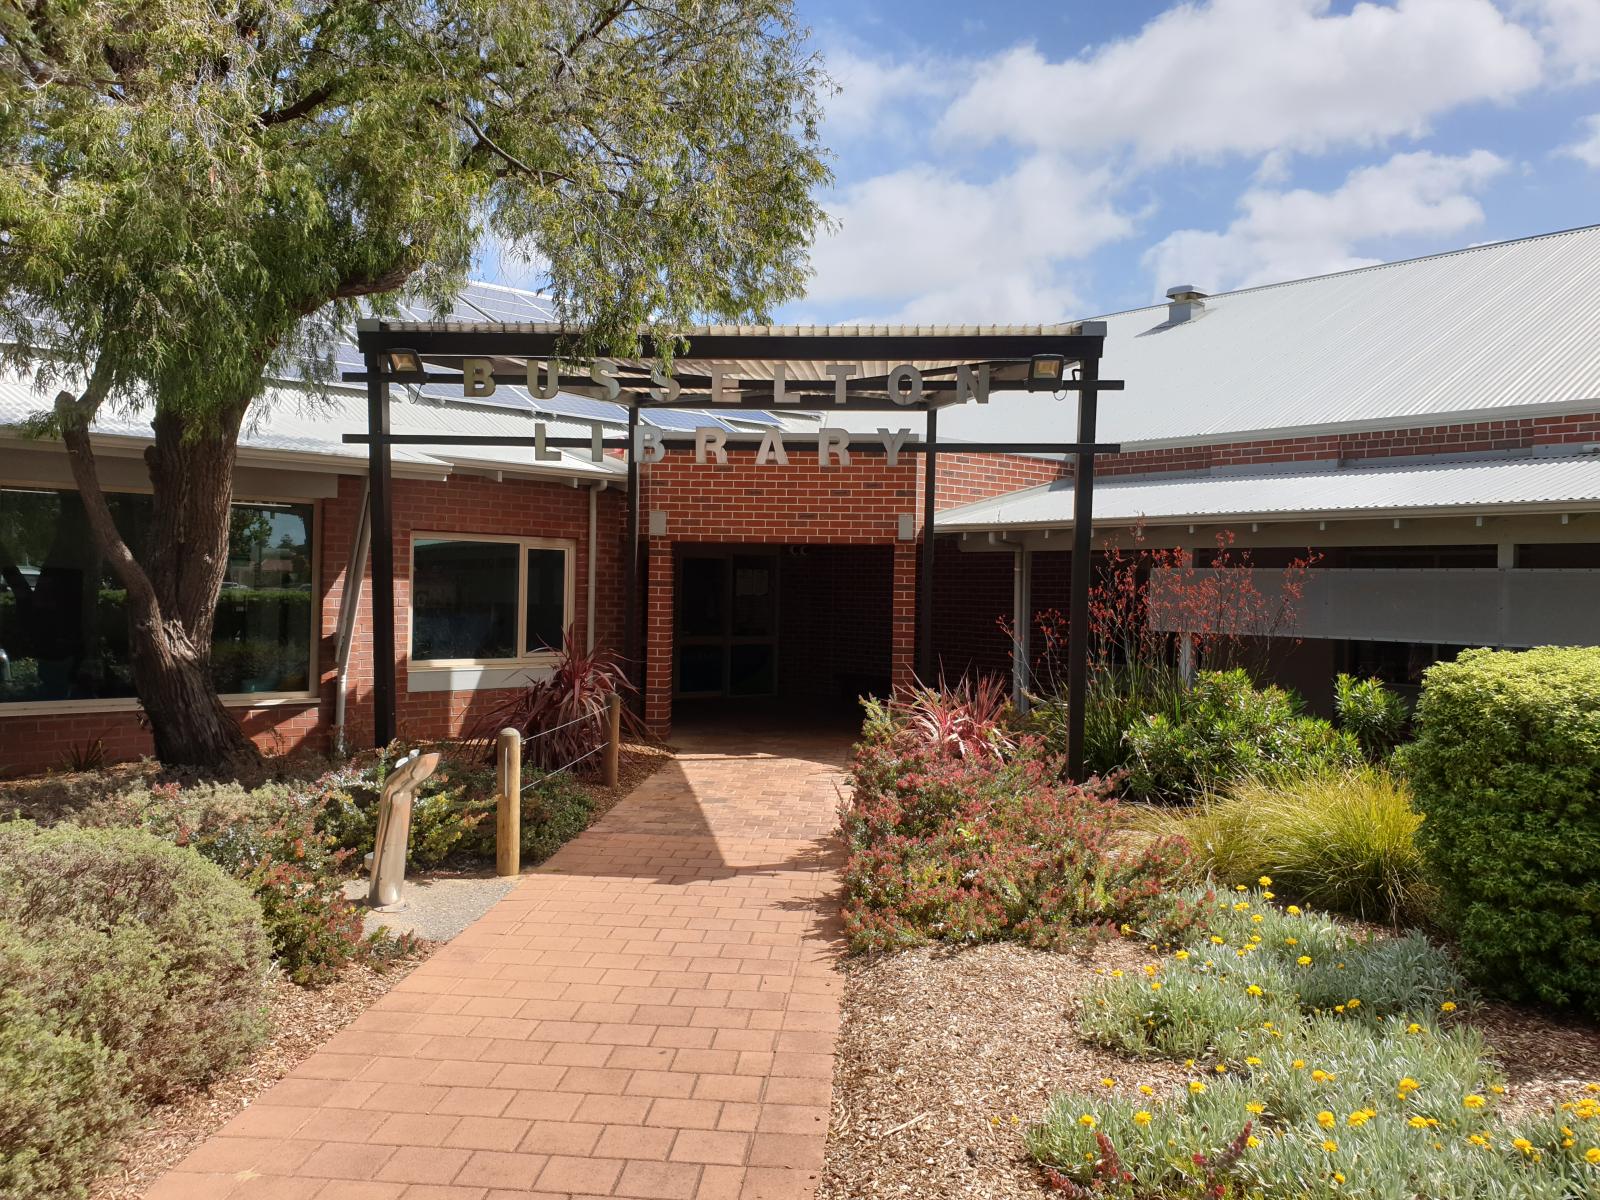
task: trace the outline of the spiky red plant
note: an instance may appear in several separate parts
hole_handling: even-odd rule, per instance
[[[959,759],[998,759],[1013,745],[1000,722],[1009,699],[1005,682],[999,676],[985,676],[977,679],[965,678],[953,685],[945,684],[937,688],[922,686],[904,689],[897,695],[894,702],[906,730],[915,741],[947,757]]]
[[[484,713],[468,733],[466,741],[492,754],[495,735],[503,728],[516,728],[523,736],[523,762],[551,772],[570,766],[582,771],[599,769],[601,748],[607,739],[607,702],[614,693],[625,696],[634,691],[619,657],[605,647],[585,648],[578,640],[571,626],[564,635],[562,650],[548,679],[534,681],[508,699]],[[642,733],[642,725],[624,703],[622,714],[623,726],[633,733]]]

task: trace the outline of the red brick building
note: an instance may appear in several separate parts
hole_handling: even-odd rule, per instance
[[[1278,668],[1317,703],[1336,669],[1363,669],[1412,683],[1423,665],[1464,645],[1600,640],[1600,357],[1592,297],[1600,292],[1600,229],[1588,229],[1215,297],[1180,287],[1170,304],[1108,316],[1103,377],[1128,381],[1125,393],[1101,396],[1101,439],[1123,447],[1097,466],[1095,541],[1142,538],[1201,554],[1224,532],[1268,570],[1310,547],[1322,556]],[[916,594],[923,517],[923,456],[865,452],[822,466],[813,415],[707,408],[651,416],[669,436],[709,427],[731,437],[726,463],[700,462],[687,442],[639,468],[640,557],[635,594],[644,714],[658,730],[701,700],[766,701],[804,711],[909,680],[917,657]],[[563,630],[620,650],[625,644],[628,479],[619,457],[496,446],[397,446],[393,467],[397,730],[406,738],[454,735],[548,664]],[[367,450],[340,440],[366,427],[365,393],[350,388],[314,404],[294,381],[283,381],[240,451],[235,527],[214,650],[219,689],[256,741],[267,749],[368,741],[372,730],[371,555],[366,545]],[[93,552],[60,447],[4,433],[42,403],[25,377],[0,379],[0,774],[51,768],[98,739],[115,759],[149,752],[128,669],[118,587]],[[1073,494],[1070,463],[1057,456],[958,452],[960,441],[1068,441],[1074,405],[1034,394],[1003,393],[940,418],[932,652],[943,671],[1009,671],[1017,648],[1000,623],[1067,606]],[[473,399],[430,385],[398,391],[391,404],[394,431],[525,438],[540,424],[552,440],[622,432],[622,409],[576,393],[541,400],[513,386]],[[148,425],[110,417],[95,429],[105,483],[129,538],[138,539]],[[461,320],[539,320],[537,298],[476,284],[462,299]],[[917,416],[827,413],[869,450],[880,424],[921,431]],[[790,432],[787,465],[763,464],[736,439],[776,427]]]

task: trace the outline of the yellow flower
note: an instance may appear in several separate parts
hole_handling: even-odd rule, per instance
[[[1011,1114],[1008,1119],[1012,1125],[1016,1125],[1020,1124],[1020,1117],[1015,1114]]]
[[[1422,1032],[1422,1026],[1415,1022],[1411,1022],[1407,1028],[1407,1033],[1414,1035]]]
[[[1332,1139],[1325,1139],[1322,1144],[1322,1149],[1326,1152],[1331,1153],[1337,1151],[1338,1147],[1337,1142]]]
[[[1253,997],[1259,997],[1263,995],[1263,991],[1257,984],[1251,984],[1246,988],[1247,994]]]
[[[1313,1069],[1312,1076],[1315,1082],[1332,1082],[1337,1078],[1335,1073],[1326,1072],[1320,1069]]]
[[[1336,1118],[1332,1112],[1327,1110],[1323,1110],[1317,1114],[1317,1120],[1320,1126],[1326,1129],[1332,1129],[1337,1122]]]
[[[1336,1184],[1342,1184],[1346,1181],[1346,1177],[1340,1172],[1335,1172],[1332,1177]]]
[[[1115,1086],[1115,1080],[1109,1076],[1101,1079],[1101,1085],[1107,1088],[1111,1088]]]
[[[1258,880],[1258,884],[1263,887],[1271,886],[1273,881],[1268,875],[1261,875]]]
[[[1339,1014],[1344,1014],[1346,1005],[1341,1004],[1335,1006],[1334,1011]]]
[[[1180,949],[1174,954],[1174,958],[1179,961],[1187,960],[1190,956],[1188,950]]]
[[[1233,911],[1238,912],[1248,911],[1250,907],[1249,902],[1245,901],[1239,901],[1232,905]]]
[[[1293,1060],[1291,1065],[1294,1070],[1303,1069],[1305,1065],[1305,1060],[1297,1058]]]
[[[1161,990],[1163,984],[1159,981],[1152,981],[1150,985],[1150,990],[1155,991]]]
[[[1312,960],[1309,956],[1301,955],[1296,960],[1298,965],[1303,966],[1311,966]]]
[[[1587,1161],[1592,1164],[1600,1165],[1600,1147],[1592,1147],[1586,1150],[1584,1157]]]
[[[1114,969],[1110,972],[1112,978],[1119,978],[1123,977],[1124,973],[1121,969]]]
[[[1264,919],[1263,914],[1257,913],[1252,915],[1251,920],[1256,923],[1261,923]]]
[[[991,1124],[997,1126],[1001,1123],[1000,1117],[997,1115],[991,1115],[990,1120]]]
[[[1247,1056],[1245,1060],[1247,1066],[1261,1066],[1262,1060],[1256,1056]]]
[[[1143,968],[1144,973],[1148,976],[1154,976],[1157,972],[1158,968],[1152,964],[1146,964]]]
[[[1300,915],[1301,911],[1299,907],[1295,905],[1288,905],[1285,911],[1290,915]]]
[[[1207,1090],[1205,1082],[1194,1080],[1189,1083],[1189,1091],[1194,1094],[1199,1094],[1203,1093]]]
[[[1421,1116],[1414,1116],[1408,1119],[1408,1124],[1413,1128],[1422,1129],[1428,1127],[1428,1119]]]
[[[1512,1141],[1512,1146],[1526,1155],[1531,1154],[1533,1149],[1532,1143],[1527,1138],[1517,1138]]]
[[[1489,1148],[1491,1144],[1488,1139],[1478,1134],[1473,1134],[1468,1136],[1467,1140],[1470,1144],[1484,1148]]]
[[[1264,1113],[1265,1109],[1265,1105],[1260,1102],[1249,1102],[1246,1107],[1248,1112],[1257,1115]]]
[[[1359,1127],[1363,1125],[1374,1116],[1376,1115],[1375,1111],[1367,1109],[1362,1109],[1352,1112],[1347,1119],[1347,1124],[1353,1127]]]
[[[1217,1073],[1226,1073],[1227,1069],[1228,1069],[1226,1065],[1222,1063],[1217,1063],[1214,1069]]]
[[[1213,944],[1220,945],[1225,944],[1225,940],[1221,937],[1217,935],[1212,935],[1210,940]]]
[[[1600,1083],[1589,1082],[1585,1086],[1585,1090],[1591,1093],[1600,1093]]]
[[[1361,1003],[1360,998],[1352,998],[1346,1002],[1346,1007],[1350,1009],[1360,1008]]]
[[[1142,1084],[1138,1088],[1139,1092],[1144,1095],[1149,1096],[1154,1094],[1154,1090],[1150,1085]]]
[[[1150,1125],[1152,1119],[1152,1115],[1149,1111],[1141,1110],[1133,1114],[1133,1122],[1141,1127]]]
[[[1292,947],[1298,945],[1298,939],[1291,937],[1286,937],[1284,940],[1285,945]]]
[[[1248,890],[1246,885],[1240,884],[1235,886],[1235,890],[1242,893]]]
[[[1421,1085],[1414,1079],[1410,1077],[1404,1077],[1398,1082],[1397,1088],[1401,1099],[1405,1099],[1409,1093],[1419,1089]]]
[[[1452,1013],[1457,1010],[1457,1005],[1452,1001],[1445,1001],[1440,1006],[1440,1010],[1445,1013]]]
[[[1478,1109],[1484,1107],[1486,1100],[1482,1095],[1472,1094],[1464,1097],[1462,1102],[1464,1107],[1471,1109]]]
[[[1257,1148],[1260,1144],[1259,1139],[1253,1135],[1249,1135],[1246,1140],[1246,1146],[1249,1148]]]
[[[1079,1125],[1092,1130],[1096,1124],[1096,1118],[1090,1114],[1082,1114],[1078,1120]]]
[[[1504,1094],[1505,1089],[1502,1085],[1496,1084],[1492,1084],[1489,1090],[1496,1095]]]

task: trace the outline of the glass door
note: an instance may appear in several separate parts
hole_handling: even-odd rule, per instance
[[[775,694],[777,686],[777,555],[771,552],[732,550],[728,551],[690,551],[679,558],[676,590],[676,694],[683,697],[764,696]]]

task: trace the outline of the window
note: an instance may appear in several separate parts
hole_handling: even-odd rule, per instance
[[[423,535],[414,539],[412,561],[412,661],[416,663],[515,661],[559,651],[572,609],[571,549],[568,543],[531,539]]]
[[[124,589],[97,551],[79,495],[74,491],[0,487],[0,703],[123,700],[134,696]],[[312,684],[314,586],[311,505],[243,503],[233,505],[227,571],[219,599],[213,636],[213,680],[223,695],[310,692]],[[149,496],[111,493],[106,499],[120,532],[138,558],[145,554],[151,510]]]

